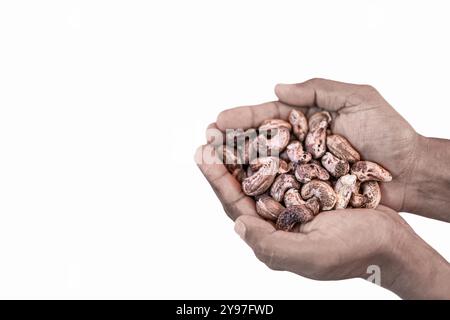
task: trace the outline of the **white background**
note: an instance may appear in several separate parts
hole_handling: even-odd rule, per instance
[[[0,1],[0,298],[261,298],[272,299],[357,298],[397,298],[394,294],[362,280],[317,282],[284,272],[274,272],[265,267],[233,231],[233,226],[192,160],[196,146],[204,142],[204,129],[225,108],[274,100],[273,87],[278,82],[297,82],[318,76],[349,82],[373,84],[422,135],[450,138],[448,89],[450,69],[448,1],[204,1]],[[448,224],[411,215],[403,214],[419,235],[448,259],[450,255]]]

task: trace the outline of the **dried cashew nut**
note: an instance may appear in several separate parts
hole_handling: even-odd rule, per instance
[[[313,114],[309,119],[308,123],[310,131],[314,131],[318,129],[321,125],[321,123],[325,121],[327,125],[332,122],[332,118],[330,113],[326,111],[321,111],[323,112],[318,112]]]
[[[305,138],[308,131],[308,121],[304,114],[301,111],[293,109],[290,113],[289,116],[289,121],[292,126],[295,137],[301,142],[303,142]]]
[[[323,181],[317,180],[313,180],[305,185],[301,188],[301,195],[303,199],[308,199],[314,196],[318,198],[320,203],[321,208],[324,212],[332,209],[336,203],[337,199],[336,195],[333,189],[330,185]]]
[[[324,168],[334,177],[338,178],[348,173],[350,169],[349,163],[336,157],[331,153],[330,152],[326,152],[323,157],[322,156],[321,162]]]
[[[270,119],[262,122],[262,123],[259,127],[259,131],[267,131],[280,128],[285,128],[289,131],[291,131],[292,127],[291,124],[286,121],[279,119]]]
[[[350,163],[354,163],[360,160],[360,154],[353,147],[347,139],[340,135],[335,134],[333,135],[328,135],[327,137],[326,144],[330,152],[338,158],[346,161]]]
[[[291,188],[285,192],[284,199],[284,203],[286,207],[292,207],[290,206],[305,204],[305,201],[302,199],[300,194],[298,190],[294,188]]]
[[[242,189],[244,193],[251,196],[255,196],[263,193],[269,189],[275,179],[277,173],[279,169],[279,159],[275,157],[268,157],[264,158],[259,158],[259,161],[264,162],[260,169],[255,173],[243,180],[242,185]]]
[[[362,193],[366,200],[364,204],[360,207],[370,209],[374,209],[379,205],[381,198],[381,193],[379,185],[377,181],[366,181],[361,184]]]
[[[311,162],[311,163],[299,165],[295,168],[295,176],[298,181],[302,183],[307,183],[315,179],[324,180],[328,180],[330,177],[329,173],[319,164],[315,162]]]
[[[296,189],[300,188],[300,185],[293,175],[289,174],[281,174],[276,178],[271,187],[270,191],[270,195],[277,201],[281,202],[283,199],[285,193],[288,189],[292,188],[296,188]]]
[[[303,147],[301,142],[297,140],[294,140],[289,143],[286,148],[286,152],[288,157],[292,162],[297,163],[303,163],[301,164],[307,163],[312,160],[312,156],[309,152],[304,152]]]
[[[278,202],[269,196],[267,195],[261,195],[256,202],[256,210],[259,215],[264,218],[269,220],[276,221],[279,215],[285,208]]]
[[[357,180],[355,175],[344,175],[338,179],[334,187],[334,190],[336,194],[337,199],[335,209],[343,209],[347,208],[354,189],[355,189],[356,182]]]
[[[279,128],[270,129],[270,131],[260,131],[258,138],[254,142],[252,147],[258,151],[259,155],[268,156],[278,156],[280,152],[284,150],[288,144],[290,140],[290,134],[289,130],[285,127],[277,127]],[[268,137],[270,132],[270,138]]]
[[[349,204],[350,204],[351,207],[356,208],[361,208],[363,205],[367,200],[365,196],[360,193],[360,188],[361,182],[357,180],[354,186],[350,200]]]
[[[314,216],[310,209],[309,209],[304,205],[295,205],[290,207],[283,210],[278,217],[276,224],[276,228],[279,230],[289,231],[298,223],[305,223],[313,219]]]
[[[376,163],[369,161],[359,161],[354,163],[351,169],[351,173],[357,176],[358,180],[362,182],[367,181],[371,181],[371,180],[375,181],[388,182],[392,180],[392,176],[389,171],[388,171],[380,165]]]
[[[318,198],[316,197],[312,197],[306,201],[305,206],[311,210],[314,216],[318,214],[320,211],[320,202]]]

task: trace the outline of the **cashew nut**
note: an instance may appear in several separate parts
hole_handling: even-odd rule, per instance
[[[333,189],[330,185],[323,181],[317,180],[312,180],[312,181],[304,185],[301,190],[301,195],[303,199],[308,199],[314,196],[318,198],[320,203],[321,209],[325,211],[333,209],[334,205],[336,204],[337,198],[335,193]]]
[[[292,126],[295,137],[301,142],[303,142],[305,138],[308,131],[308,123],[307,119],[301,111],[294,109],[290,112],[289,117],[289,121]]]
[[[365,203],[360,207],[370,209],[374,209],[379,205],[381,198],[381,193],[379,185],[377,181],[366,181],[361,184],[362,193],[366,199]]]
[[[281,174],[276,178],[271,187],[270,191],[270,195],[277,201],[281,202],[283,199],[284,195],[286,191],[287,190],[291,188],[296,188],[296,189],[300,188],[300,185],[293,175],[289,174]]]
[[[307,163],[312,160],[312,156],[309,152],[304,152],[303,147],[301,142],[297,140],[293,140],[295,141],[292,141],[287,145],[286,150],[288,157],[292,162],[297,163]]]
[[[264,218],[269,220],[276,221],[279,215],[285,208],[278,202],[269,196],[267,195],[261,195],[256,202],[256,210],[259,215]]]
[[[340,177],[336,183],[334,187],[334,190],[336,194],[337,199],[335,207],[335,209],[344,209],[347,207],[351,197],[356,184],[356,176],[354,175],[345,175],[341,177]]]
[[[302,183],[307,183],[314,179],[327,180],[331,177],[330,176],[329,174],[321,165],[316,162],[312,162],[307,164],[298,165],[295,170],[295,176],[298,181]]]
[[[359,161],[354,163],[351,169],[351,173],[357,176],[358,180],[362,182],[374,180],[375,181],[388,182],[392,180],[392,176],[389,171],[388,171],[380,165],[376,163],[369,161]]]
[[[338,178],[348,173],[350,169],[349,163],[336,157],[331,153],[330,152],[326,152],[324,156],[322,157],[321,162],[322,164],[325,168],[333,177]]]
[[[291,188],[285,192],[284,199],[284,203],[286,207],[292,207],[290,206],[305,204],[305,201],[302,199],[298,190],[294,188]]]
[[[340,159],[344,160],[350,163],[356,162],[360,160],[360,154],[353,147],[347,139],[340,135],[335,134],[333,135],[328,135],[326,142],[327,146],[331,153]]]
[[[272,184],[279,169],[279,159],[275,157],[268,157],[264,158],[259,159],[263,164],[257,172],[243,180],[242,185],[243,192],[248,195],[253,196],[261,194],[268,190]]]
[[[305,206],[311,210],[314,216],[318,214],[320,211],[320,202],[318,198],[316,197],[312,197],[306,201]]]
[[[279,230],[289,231],[298,223],[305,223],[313,219],[314,216],[310,209],[309,209],[304,205],[295,205],[290,207],[283,210],[278,217],[276,224],[276,228]]]

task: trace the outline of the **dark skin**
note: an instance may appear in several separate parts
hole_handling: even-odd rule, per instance
[[[267,103],[257,106],[240,107],[224,111],[219,115],[216,123],[211,125],[207,131],[208,145],[200,147],[195,158],[199,167],[215,191],[228,215],[236,221],[235,229],[254,251],[257,257],[273,269],[290,271],[313,279],[333,280],[367,276],[367,266],[378,265],[382,272],[381,285],[405,298],[450,298],[450,268],[448,262],[416,235],[396,211],[411,208],[419,209],[417,205],[408,200],[418,188],[413,186],[418,178],[411,176],[411,172],[426,172],[415,159],[423,156],[424,145],[430,146],[372,87],[342,83],[323,79],[314,79],[300,84],[290,85],[278,85],[275,91],[280,101]],[[254,200],[242,193],[240,185],[220,161],[210,161],[216,159],[211,144],[218,143],[217,134],[228,128],[244,128],[257,127],[263,120],[273,118],[287,119],[292,108],[298,108],[308,115],[321,110],[328,110],[333,116],[332,131],[348,138],[363,157],[379,163],[388,169],[393,174],[393,182],[382,184],[383,204],[376,209],[358,209],[323,212],[310,222],[301,226],[297,232],[276,231],[272,224],[259,217],[256,212]]]

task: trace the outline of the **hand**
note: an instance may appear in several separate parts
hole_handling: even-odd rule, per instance
[[[271,269],[290,271],[309,278],[321,280],[336,280],[359,277],[367,278],[373,271],[378,272],[380,285],[396,293],[401,297],[415,299],[450,298],[450,268],[447,262],[435,251],[416,235],[406,222],[395,211],[380,205],[377,210],[365,209],[339,210],[323,212],[310,222],[301,226],[300,233],[277,231],[272,224],[258,217],[243,215],[236,220],[235,230],[253,250],[256,256]]]
[[[275,230],[272,225],[259,217],[255,210],[255,201],[241,192],[241,186],[215,155],[213,146],[208,144],[199,148],[196,154],[196,160],[200,168],[221,201],[226,212],[233,220],[237,219],[236,229],[250,245],[258,256],[272,268],[292,271],[316,279],[339,279],[363,276],[370,264],[382,267],[381,284],[405,298],[450,297],[450,273],[448,264],[441,256],[418,237],[396,212],[382,206],[375,210],[345,210],[322,213],[309,223],[301,227],[300,233],[289,233]],[[228,128],[244,128],[257,127],[263,120],[271,118],[287,119],[292,107],[279,101],[255,106],[240,107],[224,111],[219,116],[216,123],[211,124],[207,131],[208,143],[221,142],[223,131]],[[331,111],[337,123],[332,129],[336,132],[344,135],[361,151],[362,156],[380,163],[388,168],[394,175],[394,179],[405,176],[406,172],[391,159],[392,165],[388,164],[367,145],[364,139],[357,143],[344,128],[343,117],[351,117],[356,110],[345,102],[344,107],[331,110],[330,106],[332,100],[339,106],[341,97],[331,94],[321,100],[317,98],[324,95],[308,89],[310,97],[299,104],[301,109],[309,115],[317,110],[316,104],[322,101],[321,105]],[[402,130],[398,131],[393,124],[392,129],[404,138],[398,141],[406,153],[415,153],[416,140],[421,139],[405,121]],[[377,105],[374,101],[374,110],[379,109],[384,116],[395,117],[401,122],[404,121],[380,96]],[[397,186],[401,200],[392,199],[385,202],[400,206],[405,193]],[[372,88],[355,85],[373,96],[378,95]],[[345,86],[354,86],[323,80],[312,80],[311,83],[320,82]],[[371,108],[361,103],[362,111],[370,115]],[[349,94],[349,101],[365,95]],[[409,138],[413,148],[401,141]],[[403,184],[409,179],[405,178],[396,183]],[[279,85],[276,92],[281,96]],[[376,141],[380,142],[382,131]]]
[[[278,85],[275,90],[278,97],[281,101],[290,105],[300,107],[309,114],[316,112],[319,108],[329,111],[333,117],[332,128],[333,133],[341,134],[349,140],[360,153],[362,158],[374,161],[386,167],[393,174],[393,182],[385,184],[380,184],[382,189],[382,203],[398,211],[403,211],[406,197],[406,191],[417,162],[421,137],[383,98],[373,87],[365,85],[356,85],[321,79],[313,79],[302,83],[291,85]]]

